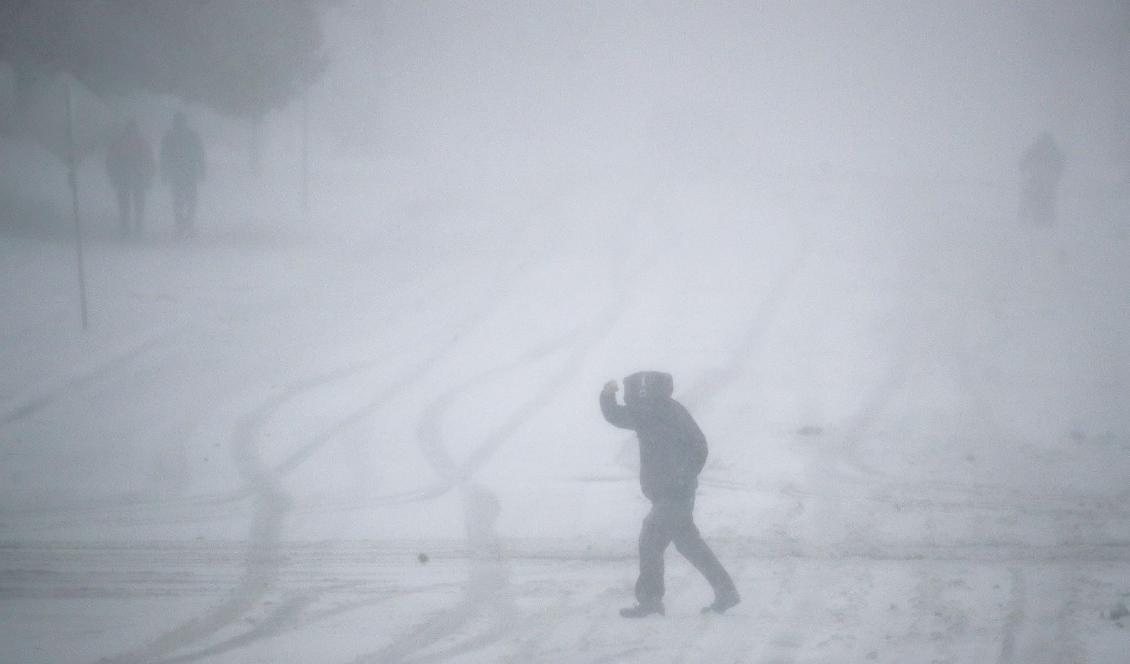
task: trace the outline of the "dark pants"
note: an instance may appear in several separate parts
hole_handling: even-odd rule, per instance
[[[123,186],[117,188],[117,192],[122,236],[126,237],[132,234],[141,235],[144,216],[145,202],[145,189],[140,186]]]
[[[640,572],[635,591],[637,601],[642,605],[658,602],[664,596],[664,555],[668,544],[673,543],[680,554],[690,561],[712,586],[716,596],[734,592],[734,584],[731,578],[701,536],[693,520],[694,496],[685,497],[652,500],[652,509],[644,520],[639,541]]]
[[[175,236],[180,237],[186,237],[194,234],[194,222],[197,198],[197,183],[192,181],[174,182],[171,187],[172,198],[175,226]]]
[[[1030,224],[1035,226],[1048,227],[1054,224],[1056,216],[1056,183],[1050,182],[1032,181],[1025,184],[1021,199],[1020,216],[1021,222]]]

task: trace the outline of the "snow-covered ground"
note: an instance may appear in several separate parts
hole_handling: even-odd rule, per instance
[[[1067,195],[1058,227],[1036,230],[1016,225],[1013,192],[980,183],[831,175],[798,178],[751,177],[668,183],[629,196],[613,182],[589,182],[519,209],[499,209],[468,195],[400,200],[374,211],[366,233],[242,234],[207,225],[194,243],[94,241],[86,247],[92,328],[78,330],[72,248],[60,243],[0,236],[0,662],[814,662],[1115,664],[1130,659],[1130,623],[1110,613],[1130,601],[1130,418],[1125,409],[1130,363],[1126,199]],[[636,532],[647,507],[635,480],[634,442],[602,422],[595,400],[602,383],[643,368],[666,369],[712,444],[698,499],[698,525],[736,579],[744,602],[724,616],[700,616],[710,589],[674,551],[669,552],[667,617],[625,622],[616,610],[632,603]]]

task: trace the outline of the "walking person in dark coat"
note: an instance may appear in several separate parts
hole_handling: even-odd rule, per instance
[[[196,131],[189,127],[185,114],[177,112],[171,127],[164,136],[161,148],[161,170],[162,178],[169,186],[171,191],[175,225],[174,235],[179,238],[185,238],[195,234],[194,222],[196,209],[198,184],[205,178],[205,156],[202,142]]]
[[[607,382],[600,395],[600,406],[605,419],[614,426],[635,431],[640,445],[640,480],[643,493],[652,503],[651,511],[644,520],[639,541],[639,575],[635,588],[637,606],[621,610],[621,616],[632,618],[664,613],[664,554],[670,543],[701,572],[713,588],[715,599],[703,612],[723,612],[739,603],[740,598],[731,578],[701,536],[692,518],[698,477],[707,457],[707,443],[704,435],[688,411],[672,398],[673,380],[670,374],[646,370],[624,378],[625,405],[618,404],[616,398],[618,386],[615,381]]]
[[[107,150],[105,166],[109,179],[117,194],[120,218],[121,236],[125,238],[131,235],[141,236],[144,219],[146,194],[151,185],[155,170],[155,164],[152,149],[134,120],[129,120],[111,141]]]

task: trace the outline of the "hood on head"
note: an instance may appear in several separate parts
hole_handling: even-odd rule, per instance
[[[641,405],[671,398],[673,391],[673,378],[671,374],[657,371],[640,371],[632,374],[624,378],[625,404],[629,406]]]

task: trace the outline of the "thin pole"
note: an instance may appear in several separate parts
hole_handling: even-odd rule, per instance
[[[78,197],[76,151],[74,139],[72,101],[70,80],[66,84],[66,108],[68,164],[68,178],[71,192],[74,222],[79,294],[82,328],[85,332],[88,328],[88,320],[85,275],[83,251],[83,238]]]
[[[309,114],[308,89],[303,91],[302,104],[302,194],[301,200],[303,221],[309,222],[309,200],[308,196],[309,180]]]

